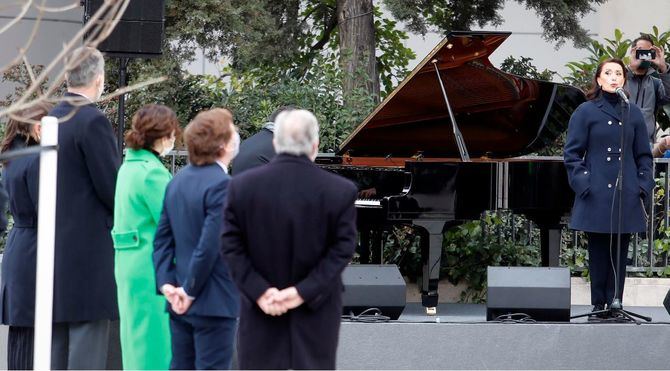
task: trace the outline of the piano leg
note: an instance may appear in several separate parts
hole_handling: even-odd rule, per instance
[[[359,231],[360,236],[359,237],[359,258],[360,264],[370,264],[370,236],[371,232],[370,229],[364,228]]]
[[[368,227],[359,229],[359,245],[356,250],[359,254],[359,262],[362,264],[383,264],[382,254],[383,252],[383,231],[382,227]]]
[[[560,259],[561,235],[562,228],[557,227],[540,227],[541,249],[541,264],[545,267],[558,267]]]
[[[383,264],[383,257],[382,259],[383,252],[383,248],[382,231],[380,228],[376,228],[371,231],[370,241],[371,249],[371,262],[378,264]]]
[[[427,315],[435,315],[438,302],[438,287],[440,271],[443,236],[444,221],[428,220],[414,220],[413,224],[421,228],[424,232],[424,238],[421,239],[422,263],[423,268],[422,279],[422,304],[426,309]]]

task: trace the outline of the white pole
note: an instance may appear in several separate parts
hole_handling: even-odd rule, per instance
[[[57,161],[57,153],[56,149],[42,150],[40,157],[39,184],[38,232],[37,239],[37,264],[36,287],[34,348],[34,370],[51,370],[51,351],[54,273],[54,256],[56,205]],[[49,116],[44,116],[41,121],[41,146],[56,146],[58,142],[58,118]]]

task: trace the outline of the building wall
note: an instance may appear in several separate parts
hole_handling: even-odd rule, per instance
[[[58,13],[46,13],[39,24],[39,28],[26,54],[29,63],[36,65],[47,65],[62,49],[64,43],[72,39],[82,27],[83,11],[82,6],[69,11]],[[36,23],[37,12],[32,8],[24,18],[0,35],[0,68],[4,66],[18,55],[19,48],[23,48],[27,45]],[[16,6],[4,5],[9,0],[0,0],[0,29],[8,24],[20,12],[20,7]],[[2,99],[13,91],[14,87],[3,82],[0,86],[0,95]],[[51,7],[57,7],[72,4],[72,0],[50,0],[46,4]],[[58,71],[63,68],[60,64],[54,71]]]

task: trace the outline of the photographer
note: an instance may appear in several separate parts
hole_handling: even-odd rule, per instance
[[[654,45],[653,41],[650,36],[646,34],[642,34],[641,36],[633,40],[630,55],[630,63],[628,67],[629,72],[626,85],[630,94],[631,101],[637,105],[642,111],[648,132],[650,143],[655,143],[655,138],[656,120],[655,115],[657,108],[665,104],[670,103],[670,74],[668,73],[669,67],[665,60],[663,50],[659,47]],[[660,77],[654,77],[655,73]],[[654,153],[658,156],[658,150]]]

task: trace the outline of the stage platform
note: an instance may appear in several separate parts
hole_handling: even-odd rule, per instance
[[[486,305],[468,304],[440,304],[437,316],[427,316],[419,303],[408,303],[399,320],[381,323],[342,322],[337,361],[337,369],[667,369],[670,365],[666,350],[670,348],[670,316],[663,307],[625,307],[631,311],[652,317],[653,322],[640,324],[630,323],[590,322],[585,318],[576,319],[569,323],[508,323],[486,322]],[[573,306],[571,310],[573,315],[585,313],[591,310],[591,306]]]

